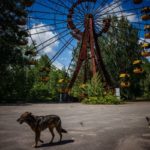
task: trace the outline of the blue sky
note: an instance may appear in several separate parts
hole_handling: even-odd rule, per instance
[[[70,35],[71,30],[67,28],[67,16],[69,13],[68,11],[77,0],[36,0],[33,6],[28,8],[29,12],[29,21],[28,26],[29,30],[32,35],[32,39],[35,40],[38,46],[39,56],[42,54],[47,54],[51,59],[61,48],[66,47],[61,54],[55,61],[54,63],[58,68],[67,67],[69,65],[72,58],[72,52],[76,46],[78,41],[72,37],[71,33]],[[84,20],[84,15],[87,13],[94,13],[99,17],[95,19],[96,25],[99,20],[101,20],[108,15],[113,14],[117,15],[119,17],[122,15],[127,17],[127,19],[131,22],[134,27],[139,29],[139,36],[143,41],[144,37],[144,24],[150,24],[150,21],[143,21],[140,19],[141,13],[140,14],[141,9],[139,8],[146,6],[150,6],[150,0],[142,0],[145,1],[141,4],[135,5],[132,0],[96,0],[95,6],[93,2],[84,2],[76,7],[74,10],[73,21],[76,26],[82,31],[84,30],[83,24]],[[97,32],[100,30],[101,26],[97,24],[96,28]]]

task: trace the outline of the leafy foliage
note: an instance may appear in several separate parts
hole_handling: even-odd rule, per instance
[[[141,86],[143,87],[143,94],[145,98],[150,98],[150,63],[149,62],[145,62],[144,66],[143,67],[145,71],[144,77],[141,82]]]
[[[119,104],[122,102],[116,98],[116,97],[111,94],[107,94],[106,96],[102,97],[89,97],[84,99],[83,102],[83,103],[88,104]]]
[[[85,87],[84,92],[86,92],[88,96],[89,97],[86,97],[83,101],[83,103],[90,104],[119,104],[121,101],[116,98],[112,93],[106,93],[103,87],[103,84],[102,84],[100,76],[97,74],[95,74],[91,80],[91,81],[87,83],[86,88]]]
[[[142,96],[142,88],[140,85],[140,80],[142,79],[142,75],[138,75],[133,73],[133,64],[132,66],[133,61],[139,59],[145,61],[144,60],[140,55],[141,48],[138,44],[138,31],[131,25],[127,19],[123,17],[118,20],[114,15],[111,20],[111,27],[109,31],[106,35],[99,37],[99,44],[101,47],[103,58],[106,68],[108,71],[111,77],[114,87],[119,87],[120,83],[119,74],[127,72],[130,76],[129,82],[131,83],[131,86],[128,88],[121,89],[121,96],[126,99],[133,99],[133,98],[138,96]]]

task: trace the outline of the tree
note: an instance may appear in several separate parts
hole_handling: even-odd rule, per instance
[[[0,69],[1,70],[0,75],[1,84],[0,85],[0,98],[3,99],[15,99],[24,98],[26,93],[23,89],[27,89],[23,86],[25,86],[26,74],[24,66],[26,65],[25,62],[26,59],[24,58],[23,54],[25,47],[24,45],[28,43],[27,42],[26,38],[28,35],[24,25],[26,24],[27,12],[25,8],[24,1],[22,0],[2,0],[0,6],[1,11],[0,16]]]
[[[129,97],[136,96],[136,94],[141,92],[134,92],[141,89],[139,87],[139,82],[136,81],[140,79],[141,75],[137,75],[133,74],[133,64],[132,66],[133,61],[139,59],[141,60],[143,58],[139,55],[141,50],[138,44],[138,39],[139,41],[138,34],[138,30],[134,28],[133,27],[129,22],[128,20],[123,17],[119,20],[114,15],[111,20],[111,27],[108,33],[99,37],[99,44],[101,48],[103,58],[106,68],[108,71],[111,77],[114,87],[118,87],[120,83],[119,74],[122,73],[126,73],[130,74],[130,77],[131,87],[127,89],[121,89],[122,95],[125,95],[125,97]]]

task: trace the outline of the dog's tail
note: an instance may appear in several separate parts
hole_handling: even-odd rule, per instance
[[[67,131],[65,129],[61,128],[61,132],[63,133],[67,133]]]
[[[146,120],[149,122],[150,121],[149,117],[146,116]]]

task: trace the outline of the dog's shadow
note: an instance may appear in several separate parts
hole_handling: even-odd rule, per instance
[[[46,143],[45,143],[37,147],[44,147],[55,146],[67,144],[72,143],[75,141],[73,140],[64,140],[60,142]]]

